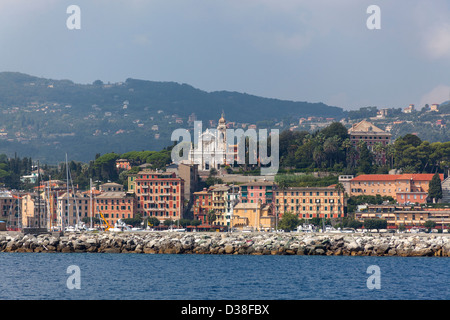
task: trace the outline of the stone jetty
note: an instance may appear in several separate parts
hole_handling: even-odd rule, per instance
[[[94,233],[82,233],[48,234],[32,235],[0,233],[0,252],[34,252],[49,253],[53,252],[70,253],[129,253],[152,254],[200,254],[253,255],[334,255],[357,256],[390,256],[413,257],[425,256],[450,257],[450,234],[384,234],[380,233],[364,234],[354,233],[350,234],[304,233],[208,233],[204,232],[192,233],[168,232],[130,232],[114,233],[110,232]]]

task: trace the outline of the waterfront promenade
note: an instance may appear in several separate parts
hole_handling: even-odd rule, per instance
[[[284,233],[255,232],[251,233],[238,232],[234,233],[191,232],[105,232],[95,233],[91,232],[79,233],[24,235],[20,233],[0,232],[0,252],[32,252],[49,253],[53,252],[72,253],[88,252],[93,253],[127,253],[150,254],[223,254],[262,255],[335,255],[358,256],[390,256],[413,257],[423,256],[436,257],[450,257],[450,234],[421,234],[359,233],[300,233],[296,232]]]

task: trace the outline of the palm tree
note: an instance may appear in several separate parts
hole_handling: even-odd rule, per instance
[[[318,146],[314,148],[313,155],[313,159],[315,163],[317,168],[319,168],[322,166],[322,162],[325,158],[325,154],[322,145],[318,145]]]
[[[394,165],[394,163],[395,149],[394,144],[389,144],[385,146],[386,157],[390,159],[389,164],[390,169],[393,169]]]
[[[345,192],[345,188],[343,184],[340,182],[336,184],[335,187],[335,191],[338,192],[338,196],[339,194],[340,196],[341,192]]]
[[[376,162],[378,165],[382,165],[381,160],[383,156],[385,150],[384,146],[381,142],[377,142],[373,147],[373,152],[375,156]]]
[[[350,139],[348,138],[346,138],[342,143],[342,148],[344,148],[345,152],[345,156],[346,162],[348,162],[349,150],[352,147],[352,143]]]
[[[337,163],[338,159],[339,161],[337,152],[338,153],[340,146],[340,141],[339,137],[335,136],[326,139],[323,144],[323,150],[325,154],[325,155],[329,160],[329,166],[332,167],[332,163],[333,159],[335,159]]]

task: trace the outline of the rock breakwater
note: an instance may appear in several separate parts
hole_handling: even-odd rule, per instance
[[[121,233],[68,233],[61,235],[43,234],[39,235],[7,234],[0,234],[0,252],[57,252],[68,253],[73,252],[86,253],[130,253],[153,254],[215,254],[266,255],[335,255],[358,256],[393,256],[410,257],[427,256],[450,257],[450,235],[442,234],[437,235],[431,234],[330,234],[274,233],[187,233],[165,232],[125,232]]]

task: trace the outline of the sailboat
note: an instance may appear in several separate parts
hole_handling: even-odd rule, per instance
[[[76,194],[70,174],[69,165],[68,167],[67,153],[66,156],[66,184],[67,192],[66,190],[67,200],[67,206],[68,222],[67,220],[68,225],[64,227],[64,219],[61,215],[61,229],[68,232],[77,232],[81,231],[86,230],[86,227],[84,223],[79,220],[80,215],[79,212],[78,206],[76,204]],[[70,218],[69,213],[70,215],[70,203],[69,182],[72,188],[74,207],[74,212],[76,209],[76,224],[72,225],[69,224]]]

